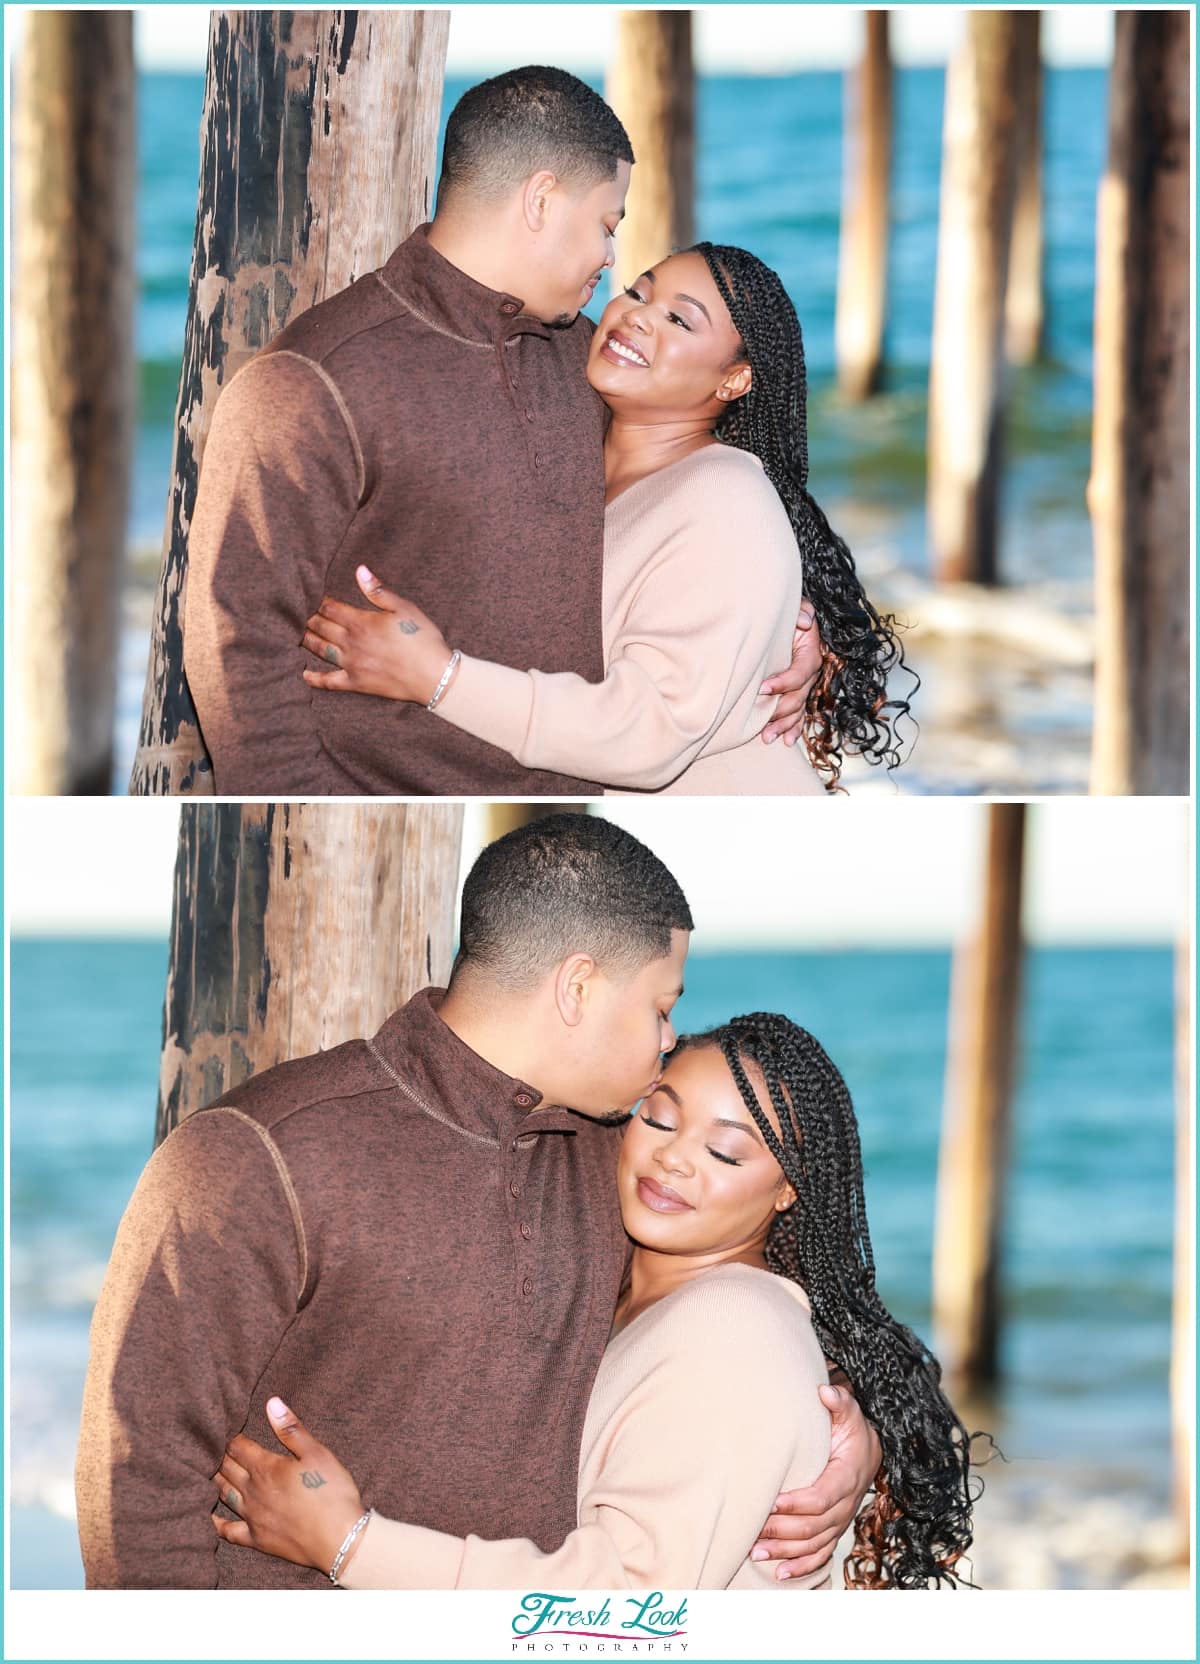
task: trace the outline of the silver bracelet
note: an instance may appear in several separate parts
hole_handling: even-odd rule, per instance
[[[433,694],[426,707],[428,711],[433,712],[442,696],[462,656],[460,650],[455,649],[452,653],[449,661]]]
[[[341,1544],[328,1575],[331,1582],[336,1586],[338,1582],[338,1575],[350,1549],[372,1518],[373,1510],[367,1509],[353,1525]]]

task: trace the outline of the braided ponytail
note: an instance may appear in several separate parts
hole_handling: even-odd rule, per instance
[[[875,1290],[875,1266],[866,1215],[860,1142],[851,1099],[843,1077],[813,1036],[782,1016],[756,1012],[707,1033],[680,1039],[678,1050],[715,1046],[722,1053],[748,1110],[798,1199],[773,1222],[764,1250],[769,1269],[802,1285],[809,1299],[814,1330],[827,1357],[847,1375],[863,1412],[879,1434],[883,1455],[872,1498],[855,1520],[855,1540],[844,1567],[846,1585],[857,1588],[916,1588],[965,1582],[955,1567],[972,1542],[971,1438],[940,1388],[940,1363],[915,1333],[892,1317]],[[750,1066],[760,1077],[779,1123],[779,1133],[764,1112],[747,1070]]]
[[[888,697],[888,672],[901,667],[920,684],[905,662],[893,615],[881,616],[865,594],[850,552],[808,490],[807,385],[802,333],[796,312],[777,274],[751,254],[738,248],[699,242],[691,249],[703,257],[739,334],[754,376],[750,390],[724,410],[714,431],[721,441],[757,455],[782,501],[792,525],[803,564],[805,593],[813,604],[822,643],[822,667],[806,707],[806,743],[812,762],[830,789],[836,788],[846,751],[893,769],[902,761],[895,723],[910,710],[909,700]]]

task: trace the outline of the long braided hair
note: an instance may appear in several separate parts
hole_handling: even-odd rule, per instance
[[[893,769],[902,761],[895,723],[911,709],[908,700],[888,696],[888,672],[903,667],[913,679],[913,692],[920,680],[906,664],[893,615],[881,616],[864,592],[851,553],[808,490],[807,383],[802,334],[796,311],[778,275],[753,255],[739,248],[699,241],[692,249],[703,257],[728,310],[753,373],[751,389],[724,409],[714,431],[722,442],[756,454],[788,513],[802,558],[805,593],[812,602],[822,642],[822,666],[806,705],[806,742],[811,760],[830,790],[836,789],[846,751]]]
[[[873,1496],[855,1520],[855,1539],[843,1572],[850,1588],[914,1588],[966,1582],[955,1567],[972,1542],[971,1438],[940,1388],[941,1365],[921,1340],[890,1315],[875,1290],[875,1267],[866,1217],[860,1142],[851,1099],[843,1077],[813,1036],[782,1016],[756,1012],[705,1033],[679,1039],[679,1050],[713,1046],[722,1052],[748,1110],[798,1199],[773,1222],[765,1247],[768,1268],[800,1284],[808,1295],[814,1329],[827,1357],[846,1374],[865,1416],[879,1433],[883,1454]],[[780,1137],[763,1110],[747,1072],[747,1062],[762,1079],[783,1133]]]

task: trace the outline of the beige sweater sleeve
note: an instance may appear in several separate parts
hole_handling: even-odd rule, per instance
[[[437,707],[443,718],[510,753],[526,767],[560,770],[615,786],[654,790],[671,783],[711,743],[735,706],[753,699],[778,645],[781,616],[794,621],[801,591],[801,565],[794,534],[772,487],[756,471],[708,466],[671,493],[672,531],[655,546],[647,545],[644,572],[628,594],[621,618],[609,620],[606,676],[597,684],[570,673],[545,674],[464,657],[454,682]],[[740,725],[725,744],[742,744],[747,735]]]
[[[488,1541],[472,1536],[462,1539],[376,1516],[342,1581],[351,1588],[725,1588],[745,1559],[786,1480],[804,1484],[819,1476],[829,1453],[829,1418],[816,1393],[826,1371],[809,1320],[795,1299],[760,1273],[752,1279],[700,1278],[664,1309],[651,1308],[628,1338],[635,1367],[631,1384],[623,1382],[612,1413],[591,1444],[581,1488],[578,1526],[555,1553],[543,1553],[530,1540]]]

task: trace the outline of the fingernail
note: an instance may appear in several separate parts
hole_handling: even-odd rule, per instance
[[[770,732],[765,736],[767,745],[775,742],[778,737],[778,734],[774,732]]]
[[[364,565],[360,565],[356,570],[356,574],[359,578],[374,581],[374,575],[370,568]]]
[[[750,1557],[752,1561],[763,1561],[769,1558],[768,1552],[765,1548],[757,1547],[751,1551]]]
[[[776,1573],[777,1580],[781,1581],[788,1580],[791,1574],[786,1566],[781,1566]]]
[[[276,1420],[285,1418],[289,1413],[287,1406],[280,1397],[274,1396],[267,1400],[266,1408],[269,1416]]]

